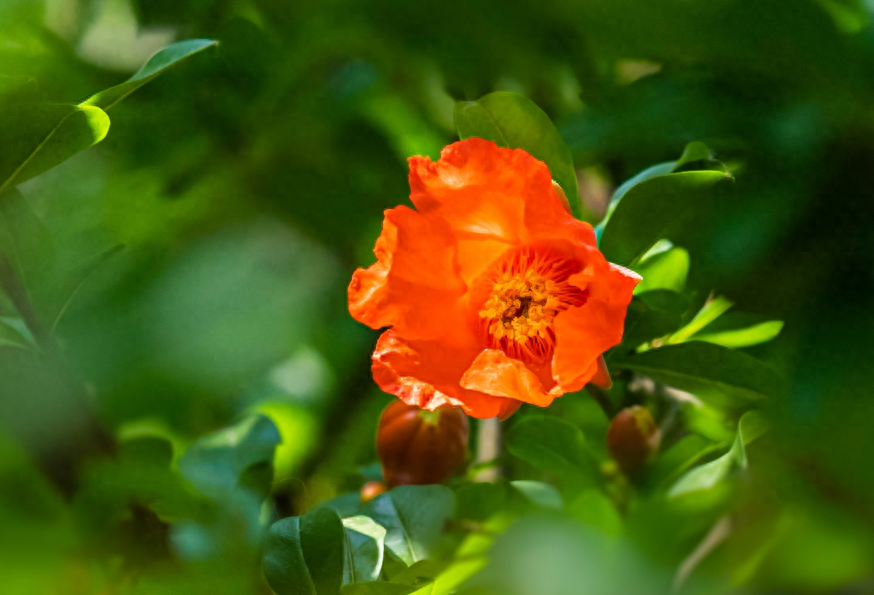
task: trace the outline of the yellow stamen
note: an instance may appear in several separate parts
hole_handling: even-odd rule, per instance
[[[523,273],[512,274],[505,272],[495,281],[491,294],[479,313],[479,317],[492,321],[489,327],[489,333],[499,340],[505,337],[523,345],[532,337],[546,338],[548,330],[556,314],[560,301],[554,294],[555,284],[554,280],[545,279],[535,271],[529,270]]]

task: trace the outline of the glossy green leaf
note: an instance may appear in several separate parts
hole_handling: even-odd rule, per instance
[[[611,361],[611,367],[629,370],[651,378],[655,381],[693,393],[704,399],[731,405],[737,405],[779,394],[783,387],[783,380],[769,366],[746,354],[713,344],[697,341],[691,341],[686,343],[661,347]]]
[[[149,59],[145,65],[127,81],[100,92],[94,95],[79,105],[84,106],[95,106],[107,111],[142,86],[155,78],[179,62],[210,47],[218,45],[217,41],[206,39],[191,39],[175,43],[162,49]]]
[[[254,415],[231,427],[223,429],[203,437],[194,442],[180,458],[178,464],[181,474],[203,493],[209,496],[222,495],[242,484],[249,484],[244,475],[250,467],[272,462],[275,448],[280,443],[280,436],[273,422],[265,415]]]
[[[642,281],[634,288],[634,293],[638,294],[657,289],[666,289],[678,292],[683,290],[689,272],[690,260],[689,254],[685,249],[678,247],[672,247],[645,258],[634,270],[641,275]]]
[[[726,298],[721,296],[707,302],[689,323],[672,335],[667,341],[668,344],[674,344],[681,343],[688,340],[695,334],[708,325],[715,321],[732,307],[733,303]]]
[[[691,434],[680,439],[668,449],[660,453],[647,473],[650,478],[659,485],[671,483],[688,470],[696,463],[723,448],[721,444],[717,444],[699,435]]]
[[[758,412],[752,411],[744,414],[739,421],[736,438],[730,450],[723,456],[691,470],[678,480],[671,488],[668,493],[669,497],[677,497],[690,493],[709,489],[726,478],[734,468],[746,469],[747,461],[745,446],[754,441],[767,431],[768,425],[766,419]]]
[[[553,486],[544,482],[525,480],[510,481],[510,485],[523,495],[526,499],[539,508],[558,510],[564,509],[564,500],[558,490]]]
[[[529,416],[516,423],[507,435],[506,447],[510,453],[539,469],[560,475],[569,474],[576,476],[591,477],[594,471],[594,463],[586,450],[584,436],[578,428],[567,422],[554,417],[538,416]]]
[[[672,173],[677,162],[671,161],[657,164],[646,169],[640,172],[620,185],[615,191],[612,196],[605,216],[595,228],[596,238],[600,241],[604,229],[614,210],[625,195],[632,188],[645,180],[659,176],[663,176]]]
[[[729,312],[720,317],[715,321],[709,324],[692,336],[692,339],[716,344],[731,348],[738,348],[751,346],[767,342],[777,337],[783,328],[783,322],[778,320],[772,320],[762,316],[741,312]]]
[[[489,94],[474,102],[458,102],[455,108],[455,121],[460,139],[478,137],[493,141],[503,147],[523,149],[538,159],[546,163],[554,180],[561,186],[567,197],[574,215],[580,219],[583,215],[573,160],[570,150],[549,118],[535,103],[520,94],[502,91]]]
[[[337,595],[340,591],[344,569],[344,528],[339,516],[331,508],[320,508],[302,516],[283,519],[271,525],[264,547],[263,564],[264,575],[276,595]]]
[[[712,154],[706,144],[698,141],[694,141],[686,145],[683,152],[673,168],[673,171],[679,171],[689,164],[699,161],[707,160],[712,158]]]
[[[358,583],[378,580],[383,564],[386,529],[375,522],[367,516],[354,516],[342,520],[345,536],[344,574],[343,583]]]
[[[442,485],[401,486],[372,500],[361,512],[386,529],[385,548],[398,559],[408,565],[428,558],[433,548],[440,537],[445,523],[453,514],[455,506],[455,499],[451,490]]]
[[[16,104],[0,110],[0,137],[3,141],[3,149],[0,153],[0,192],[38,175],[68,159],[77,153],[103,140],[108,132],[110,124],[108,115],[98,107],[42,103],[32,104]]]
[[[609,261],[626,266],[634,266],[641,258],[658,240],[666,238],[671,239],[674,233],[689,225],[693,225],[713,207],[726,183],[732,179],[727,173],[716,171],[688,171],[650,177],[629,188],[605,221],[599,247]]]

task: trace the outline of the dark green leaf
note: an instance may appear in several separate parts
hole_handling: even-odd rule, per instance
[[[181,474],[205,495],[214,496],[224,494],[240,485],[245,472],[251,466],[261,463],[272,463],[275,447],[280,441],[279,433],[271,420],[263,415],[254,415],[234,426],[221,430],[196,440],[180,458],[178,463]]]
[[[362,512],[387,530],[385,541],[385,548],[405,564],[410,565],[428,557],[441,534],[445,523],[452,516],[455,505],[453,492],[444,486],[431,485],[429,486],[401,486],[379,496],[370,502]]]
[[[609,261],[626,266],[634,266],[639,260],[658,240],[671,237],[675,232],[688,225],[693,225],[710,210],[720,197],[722,187],[732,179],[727,173],[715,171],[689,171],[652,177],[644,180],[630,188],[622,199],[618,202],[606,221],[600,239],[600,249]]]
[[[108,110],[142,86],[152,80],[177,63],[189,57],[210,47],[218,45],[217,41],[205,39],[190,39],[173,44],[162,49],[149,59],[145,65],[127,81],[98,93],[83,102],[80,106],[94,106]]]
[[[337,595],[340,591],[344,568],[344,528],[339,516],[331,508],[320,508],[302,516],[286,518],[271,525],[264,547],[263,566],[265,577],[276,595]]]
[[[506,489],[503,484],[482,482],[484,483],[467,483],[458,488],[455,493],[457,502],[456,518],[482,522],[491,516],[504,505],[507,498]]]
[[[460,139],[478,137],[493,141],[503,147],[523,149],[536,158],[546,163],[554,180],[561,186],[570,203],[573,214],[582,219],[582,207],[579,199],[576,175],[570,150],[549,118],[537,105],[522,95],[510,92],[496,92],[485,96],[474,102],[458,102],[455,108],[455,121]]]
[[[569,474],[579,477],[591,477],[595,471],[594,463],[586,450],[584,437],[581,431],[571,424],[558,418],[541,416],[530,416],[521,420],[514,425],[507,436],[507,448],[510,453],[539,469],[560,475]]]
[[[737,405],[779,394],[784,386],[782,380],[771,368],[749,355],[713,344],[697,341],[666,346],[611,361],[612,366],[619,369],[626,369],[649,377],[658,382],[691,392],[707,400],[730,405]]]
[[[665,289],[657,289],[634,296],[627,310],[623,336],[621,344],[609,352],[607,359],[610,363],[625,353],[632,351],[641,345],[657,338],[663,337],[677,330],[681,323],[681,315],[688,307],[688,302],[681,294]]]
[[[35,213],[26,199],[16,188],[0,193],[0,253],[4,254],[32,300],[35,289],[42,289],[52,262],[55,249],[52,237],[41,218]]]
[[[124,245],[118,244],[87,260],[68,274],[59,291],[63,297],[57,300],[59,304],[54,311],[53,322],[50,329],[54,331],[79,291],[93,274],[106,262],[124,250]]]

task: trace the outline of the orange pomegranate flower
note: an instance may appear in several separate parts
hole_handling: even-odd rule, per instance
[[[355,319],[373,328],[392,327],[381,335],[372,357],[372,375],[381,388],[411,405],[431,410],[447,405],[458,406],[475,418],[509,417],[523,402],[545,407],[561,394],[579,390],[590,380],[605,380],[602,354],[621,340],[626,309],[639,275],[606,261],[597,248],[593,227],[570,216],[545,164],[524,151],[500,148],[492,142],[473,138],[447,146],[436,163],[425,157],[409,158],[411,197],[415,210],[402,205],[386,211],[382,232],[375,245],[376,264],[356,271],[348,288],[349,310]]]

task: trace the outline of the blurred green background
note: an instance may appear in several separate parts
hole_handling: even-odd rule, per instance
[[[373,433],[378,413],[389,400],[370,379],[369,355],[377,335],[348,317],[345,288],[354,267],[368,264],[384,210],[407,200],[406,157],[419,153],[435,157],[455,138],[453,103],[500,89],[525,93],[548,113],[573,151],[581,191],[593,223],[602,215],[613,188],[647,166],[677,157],[688,141],[703,140],[737,175],[731,198],[709,225],[683,231],[692,260],[690,284],[724,293],[743,310],[787,321],[780,339],[749,351],[778,367],[791,382],[787,395],[764,404],[773,426],[758,471],[756,499],[785,505],[772,535],[786,535],[757,576],[755,592],[870,592],[874,587],[874,300],[874,5],[864,0],[472,0],[461,2],[218,0],[0,0],[0,75],[33,77],[34,94],[45,101],[75,103],[128,77],[154,52],[175,40],[202,37],[220,40],[220,46],[191,57],[114,108],[108,139],[20,187],[25,204],[3,203],[0,231],[15,247],[33,299],[56,324],[60,348],[88,393],[72,399],[65,374],[28,351],[0,341],[0,552],[2,593],[116,593],[106,567],[127,565],[137,555],[160,558],[145,536],[162,526],[127,511],[116,516],[136,528],[128,532],[86,511],[109,507],[78,495],[71,509],[57,490],[98,480],[58,470],[96,443],[95,422],[120,436],[162,435],[171,439],[177,458],[194,439],[256,411],[270,415],[281,433],[273,490],[276,512],[285,517],[361,484],[357,467],[374,462]],[[140,592],[246,593],[249,568],[176,572],[172,564]],[[66,295],[55,295],[88,262],[119,243],[126,248],[100,264],[57,317]],[[552,526],[547,521],[517,528],[512,538],[531,544]],[[194,532],[176,554],[189,561],[210,557],[191,543],[210,539]],[[0,299],[0,319],[14,326],[15,311]],[[559,554],[587,548],[573,535]],[[89,417],[78,397],[91,402],[99,423]],[[548,549],[533,552],[550,561],[562,557]]]

